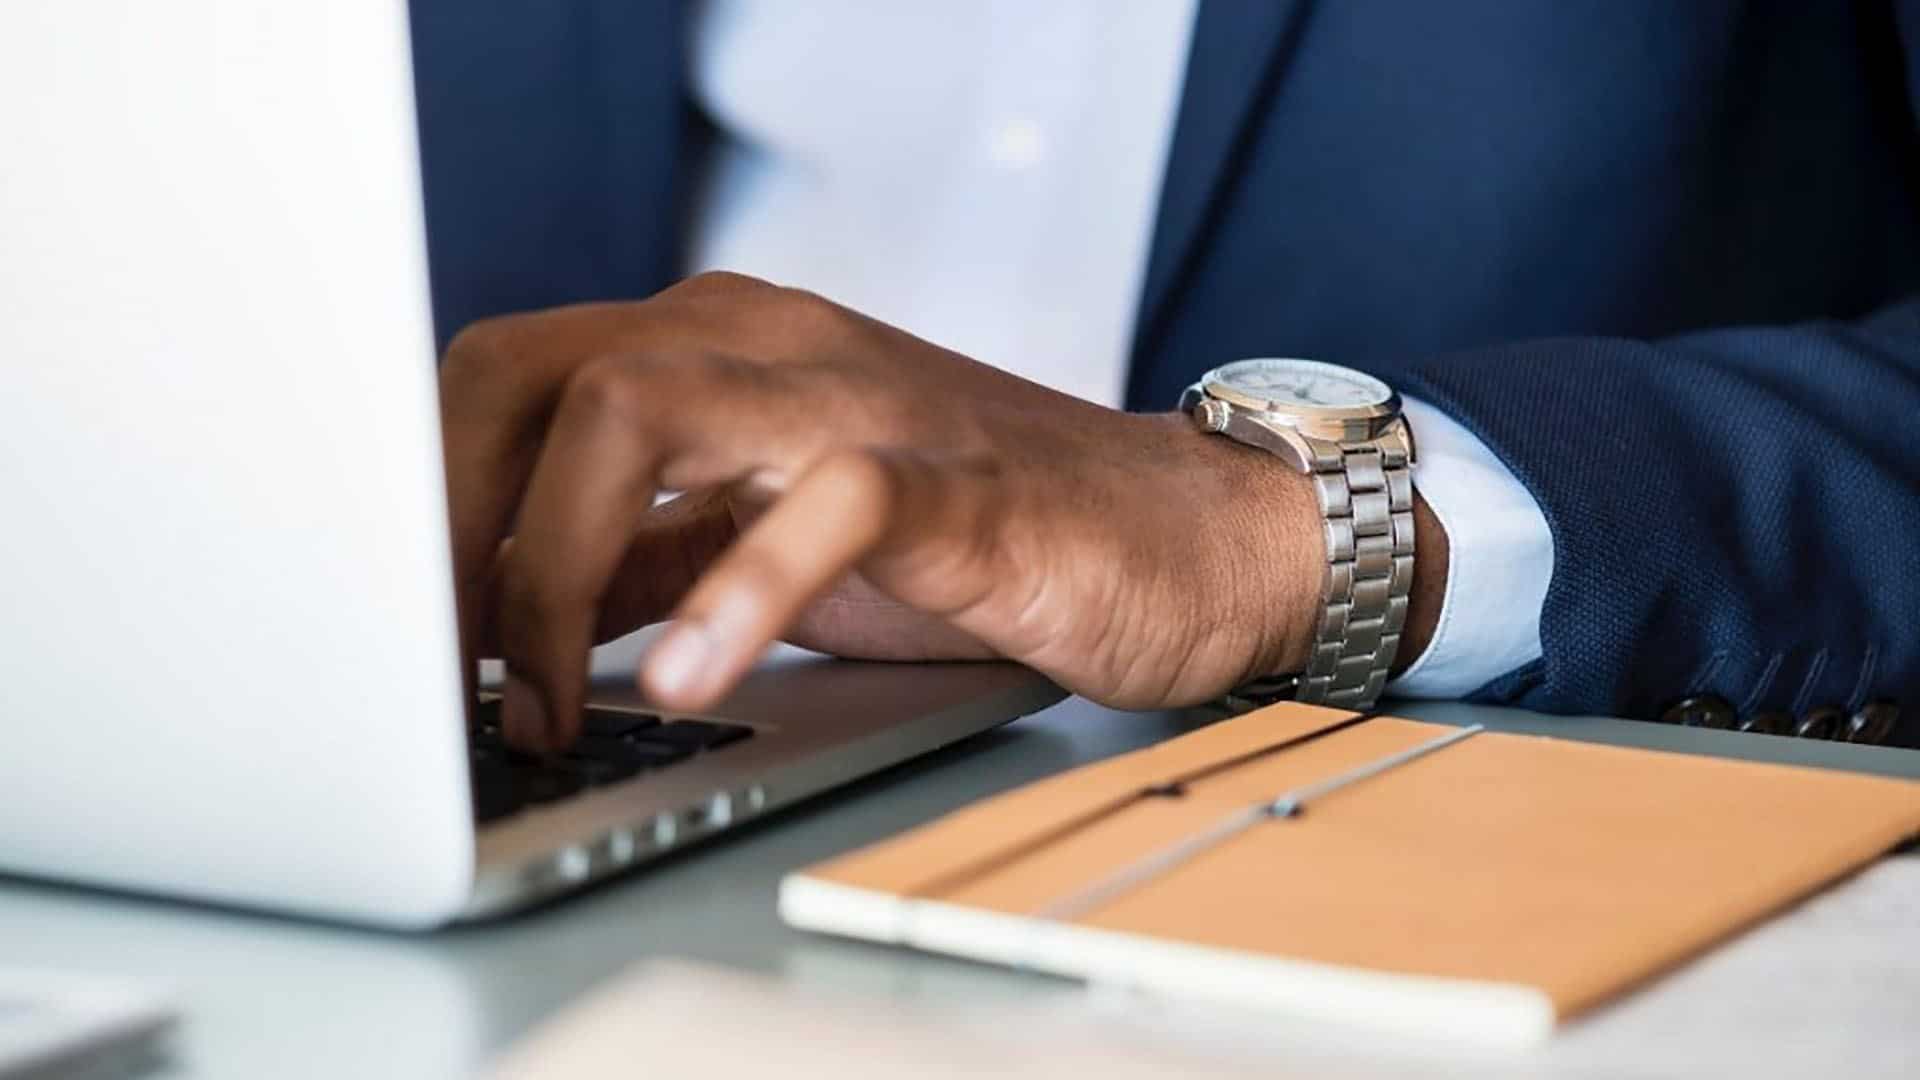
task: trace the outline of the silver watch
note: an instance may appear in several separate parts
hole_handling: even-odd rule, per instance
[[[1200,428],[1266,450],[1311,477],[1324,519],[1327,558],[1320,616],[1307,670],[1274,677],[1236,690],[1227,700],[1239,707],[1287,699],[1365,710],[1379,698],[1394,661],[1406,615],[1414,565],[1411,469],[1416,453],[1397,393],[1379,379],[1338,365],[1302,359],[1261,358],[1238,361],[1212,370],[1182,395],[1181,406]]]

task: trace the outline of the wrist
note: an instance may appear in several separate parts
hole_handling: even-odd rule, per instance
[[[1408,600],[1408,611],[1391,674],[1397,676],[1427,651],[1438,629],[1439,618],[1443,608],[1450,560],[1448,533],[1416,486],[1414,496],[1415,556],[1414,573]]]
[[[1192,505],[1193,569],[1202,575],[1198,594],[1207,598],[1201,617],[1211,624],[1209,638],[1213,646],[1233,649],[1231,682],[1216,689],[1221,693],[1247,682],[1305,668],[1317,628],[1326,557],[1324,532],[1310,479],[1270,453],[1198,430],[1188,415],[1177,412],[1153,416],[1167,428],[1179,449],[1179,476]]]
[[[1327,558],[1324,520],[1310,479],[1270,453],[1226,439],[1209,437],[1194,430],[1190,418],[1175,412],[1166,418],[1186,435],[1203,516],[1199,530],[1203,539],[1218,539],[1219,556],[1202,561],[1218,567],[1216,588],[1208,590],[1247,632],[1234,637],[1248,642],[1241,683],[1305,670],[1324,609]],[[1437,631],[1450,559],[1447,533],[1417,489],[1414,497],[1415,559],[1406,619],[1391,672],[1397,676],[1427,649]]]

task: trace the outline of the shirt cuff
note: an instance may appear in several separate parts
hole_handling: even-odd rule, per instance
[[[1404,415],[1414,435],[1418,458],[1412,474],[1415,486],[1447,533],[1449,552],[1448,576],[1437,627],[1426,651],[1385,688],[1388,695],[1415,698],[1458,698],[1541,656],[1540,618],[1554,565],[1551,533],[1536,501],[1505,465],[1477,438],[1446,414],[1421,400],[1403,399]]]

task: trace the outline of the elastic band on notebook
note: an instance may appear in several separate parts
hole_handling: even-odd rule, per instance
[[[934,897],[957,889],[998,871],[1140,802],[1154,798],[1182,797],[1189,785],[1252,762],[1348,729],[1384,715],[1377,711],[1357,714],[1323,727],[1194,770],[1127,793],[1068,820],[1012,848],[986,856],[973,863],[948,872],[902,895],[908,899]]]
[[[1358,766],[1322,780],[1290,790],[1231,812],[1199,831],[1165,845],[1119,867],[1087,885],[1047,903],[1032,912],[1035,919],[1061,921],[1076,918],[1172,870],[1262,822],[1297,818],[1310,802],[1463,741],[1485,730],[1484,725],[1475,724]]]

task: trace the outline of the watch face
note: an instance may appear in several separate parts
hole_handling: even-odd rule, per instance
[[[1252,359],[1225,365],[1210,374],[1208,383],[1270,407],[1289,409],[1312,408],[1351,408],[1384,405],[1393,395],[1389,387],[1381,381],[1366,374],[1333,364],[1299,359]]]

